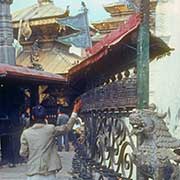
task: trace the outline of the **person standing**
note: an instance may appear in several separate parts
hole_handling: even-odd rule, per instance
[[[73,131],[72,138],[73,136],[73,144],[75,149],[76,149],[78,145],[77,146],[78,142],[78,141],[82,134],[84,130],[84,123],[83,123],[81,118],[79,117],[78,116],[77,120],[72,129]]]
[[[62,151],[63,147],[63,143],[65,147],[65,151],[69,151],[69,139],[68,135],[69,133],[67,132],[63,134],[62,134],[57,137],[58,149],[58,151]],[[61,106],[58,108],[58,112],[56,125],[59,126],[63,125],[67,123],[69,119],[69,117],[65,112],[64,107]]]
[[[30,125],[30,107],[26,107],[24,112],[22,113],[20,117],[21,123],[24,129],[28,128]]]
[[[44,107],[40,105],[36,106],[32,109],[32,116],[35,120],[35,124],[31,127],[23,131],[22,135],[21,136],[21,142],[20,155],[24,157],[28,158],[28,174],[27,172],[28,179],[26,180],[56,180],[56,173],[61,170],[62,167],[59,155],[58,154],[55,138],[57,136],[61,134],[63,134],[71,130],[73,126],[77,119],[77,114],[81,108],[82,104],[81,100],[76,100],[74,106],[73,111],[70,117],[70,118],[66,124],[60,126],[56,126],[48,124],[46,124],[45,119],[46,115],[46,111]]]

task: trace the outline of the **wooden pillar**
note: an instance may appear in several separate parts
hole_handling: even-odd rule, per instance
[[[137,100],[138,100],[137,104],[137,108],[139,109],[143,109],[148,107],[149,103],[149,45],[150,41],[149,26],[149,16],[150,0],[140,0],[140,5],[141,23],[139,29],[138,35],[137,50]],[[148,178],[141,174],[141,173],[140,169],[137,169],[137,175],[136,179],[139,180],[147,180]],[[137,136],[137,147],[141,145],[143,137],[139,136]]]
[[[139,29],[138,35],[137,52],[137,95],[138,99],[137,106],[139,109],[147,108],[149,103],[149,45],[150,41],[149,26],[149,4],[150,4],[149,0],[141,0],[140,5],[140,11],[142,19]]]

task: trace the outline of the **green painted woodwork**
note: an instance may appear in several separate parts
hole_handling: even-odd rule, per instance
[[[147,108],[147,107],[149,103],[149,42],[150,35],[149,32],[149,0],[142,0],[141,3],[141,11],[142,21],[140,25],[138,34],[137,53],[137,98],[138,96],[137,108],[141,109],[143,108]]]

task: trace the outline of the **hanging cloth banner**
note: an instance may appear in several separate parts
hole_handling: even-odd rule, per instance
[[[74,16],[66,17],[68,18],[58,19],[57,22],[61,25],[68,26],[75,30],[80,31],[75,33],[74,33],[70,35],[61,37],[58,37],[57,41],[66,44],[72,44],[77,47],[81,48],[85,48],[92,47],[92,44],[89,31],[89,27],[87,15],[88,10],[87,9],[84,5],[83,7],[83,12],[78,14],[79,15]]]
[[[74,33],[74,34],[62,37],[60,37],[59,36],[58,41],[63,43],[64,44],[68,44],[66,45],[72,44],[77,47],[80,48],[86,48],[91,47],[91,43],[89,43],[89,39],[87,35],[87,33],[83,32],[79,32],[81,33]]]

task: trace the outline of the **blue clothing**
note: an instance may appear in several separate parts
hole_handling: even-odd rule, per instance
[[[64,143],[65,149],[65,151],[69,151],[69,138],[68,133],[66,133],[57,137],[58,147],[58,151],[62,151],[63,147],[63,143]]]
[[[58,146],[58,150],[61,151],[62,151],[63,145],[64,144],[66,152],[67,151],[69,151],[69,140],[68,133],[64,133],[66,134],[63,134],[57,137]],[[57,120],[56,125],[58,126],[63,125],[67,123],[69,119],[69,116],[66,114],[59,114],[57,118]]]
[[[57,124],[57,126],[66,124],[68,122],[69,118],[70,117],[66,114],[59,114],[57,118],[56,126]]]

